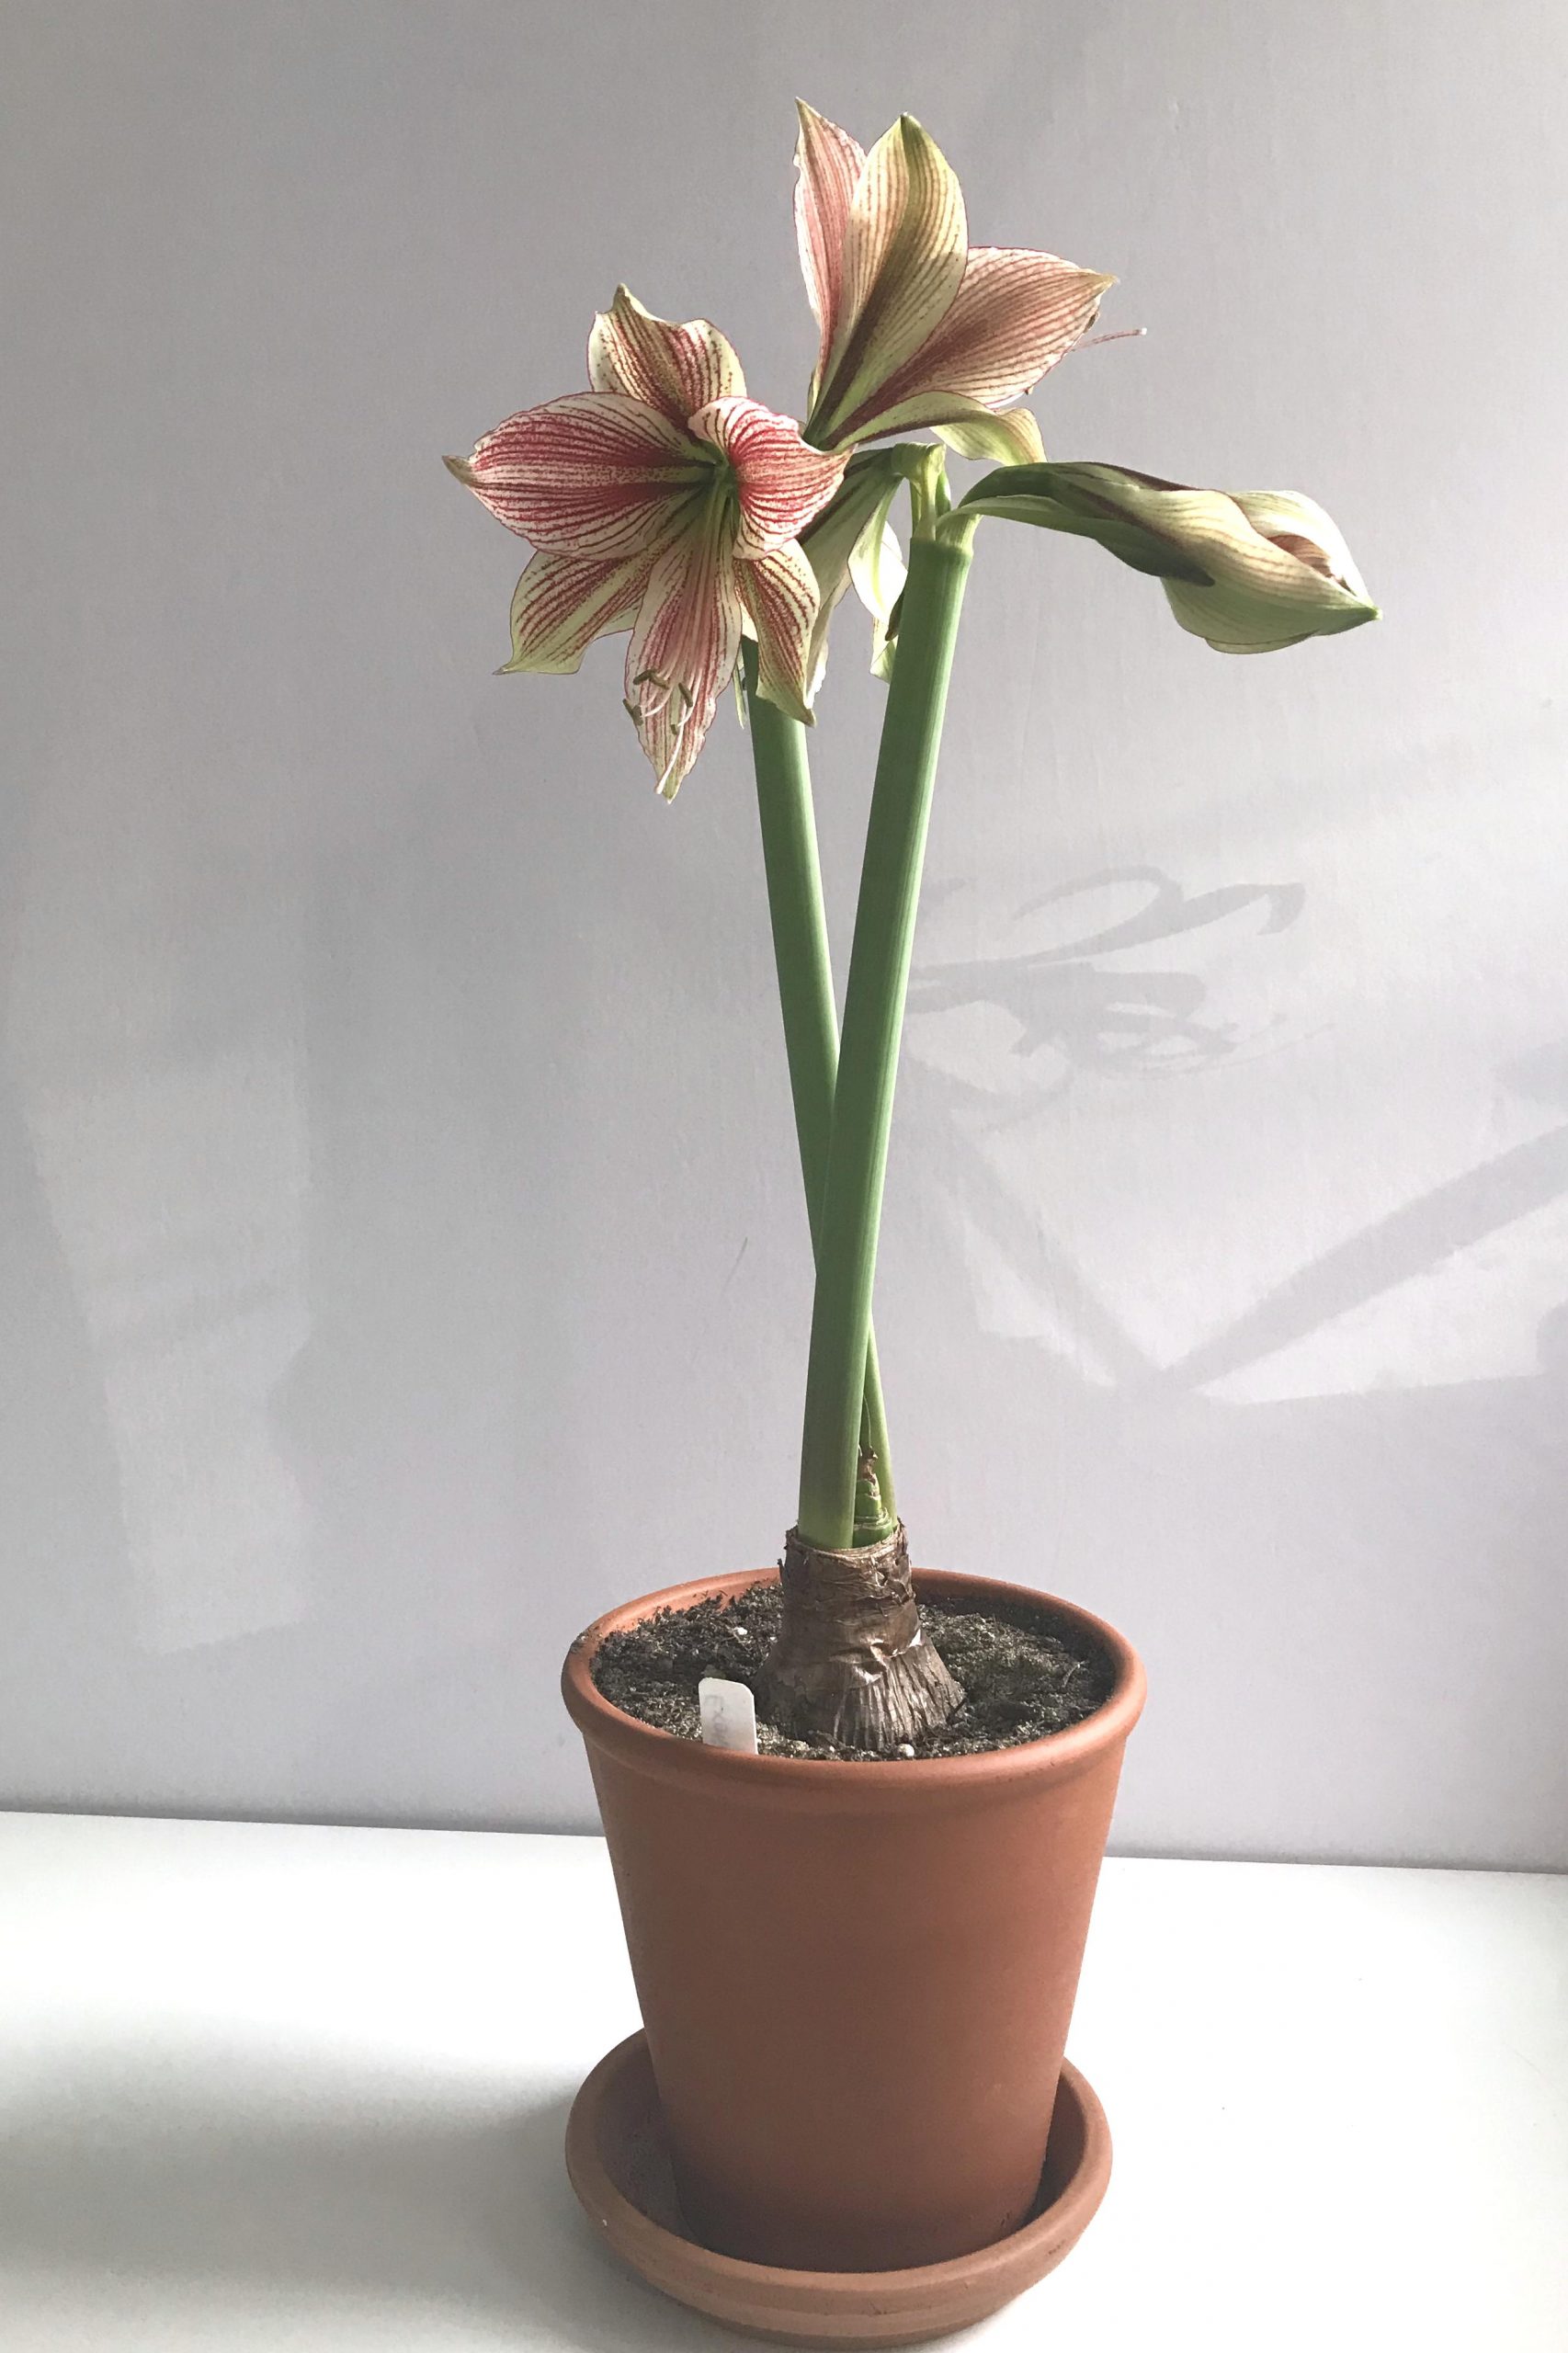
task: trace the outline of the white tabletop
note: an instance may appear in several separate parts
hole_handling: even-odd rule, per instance
[[[0,1815],[0,2342],[8,2353],[454,2353],[544,2347],[608,2353],[743,2345],[619,2274],[579,2217],[561,2169],[563,2117],[580,2076],[637,2021],[603,1847],[585,1838]],[[1311,1867],[1118,1861],[1107,1866],[1071,2048],[1108,2107],[1118,2159],[1106,2207],[1062,2270],[967,2340],[994,2353],[1093,2345],[1096,2353],[1560,2353],[1568,2339],[1568,1879]]]

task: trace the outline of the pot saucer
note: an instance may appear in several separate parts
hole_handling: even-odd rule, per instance
[[[1077,2241],[1101,2203],[1111,2168],[1110,2137],[1105,2113],[1090,2085],[1071,2064],[1064,2064],[1049,2137],[1040,2207],[1018,2231],[975,2253],[924,2267],[880,2272],[810,2272],[756,2264],[711,2252],[690,2237],[676,2201],[645,2036],[639,2031],[607,2054],[585,2081],[573,2105],[566,2134],[566,2167],[579,2202],[617,2255],[652,2286],[685,2305],[750,2334],[803,2347],[889,2347],[914,2344],[968,2325],[993,2313],[1054,2268]]]

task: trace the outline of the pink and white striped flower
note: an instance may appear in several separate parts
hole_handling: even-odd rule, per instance
[[[801,103],[796,215],[801,267],[822,338],[804,433],[816,446],[835,450],[895,432],[930,426],[960,455],[1026,463],[1043,457],[1036,420],[1017,403],[1085,334],[1112,279],[1039,251],[970,245],[963,196],[955,174],[922,126],[906,114],[866,153],[850,135]]]
[[[625,701],[665,796],[672,799],[700,749],[721,692],[735,671],[743,633],[756,639],[760,692],[800,719],[809,720],[811,648],[820,591],[798,536],[837,491],[847,459],[807,446],[796,423],[747,398],[740,363],[726,338],[705,320],[676,324],[653,317],[623,287],[593,327],[588,352],[590,388],[511,416],[449,468],[503,523],[536,547],[513,597],[511,671],[574,673],[595,638],[631,629]]]

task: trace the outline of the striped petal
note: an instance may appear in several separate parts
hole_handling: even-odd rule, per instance
[[[1095,540],[1122,563],[1155,577],[1182,579],[1206,586],[1211,585],[1210,574],[1151,507],[1143,506],[1135,517],[1117,495],[1119,487],[1136,482],[1147,488],[1168,490],[1178,487],[1149,476],[1134,476],[1125,470],[1092,463],[1035,463],[1004,468],[983,478],[964,496],[956,511],[962,518],[974,512]]]
[[[718,400],[744,395],[745,384],[739,359],[726,337],[708,321],[698,320],[677,324],[654,317],[621,285],[608,312],[597,314],[588,345],[589,381],[596,392],[624,394],[653,407],[677,427],[699,410]]]
[[[890,517],[896,485],[864,531],[850,558],[850,574],[856,591],[873,620],[871,672],[885,682],[891,679],[892,660],[896,646],[896,622],[907,577],[907,566]]]
[[[950,306],[926,342],[881,389],[887,404],[929,389],[960,392],[990,410],[1018,401],[1086,332],[1113,278],[1079,267],[1051,255],[1022,249],[977,247],[970,251],[962,281]]]
[[[722,501],[710,500],[703,510],[698,527],[682,534],[654,563],[637,617],[626,662],[626,704],[665,796],[672,800],[701,748],[721,692],[736,668],[744,613]]]
[[[960,183],[933,141],[914,118],[905,115],[872,148],[853,194],[845,235],[838,318],[807,429],[812,438],[824,444],[838,439],[842,419],[863,407],[870,394],[928,339],[957,295],[964,275],[968,248],[966,215]]]
[[[758,652],[758,692],[803,723],[812,723],[810,664],[812,643],[820,601],[817,577],[799,544],[788,543],[754,558],[739,560],[735,568],[736,585],[755,631]]]
[[[949,392],[926,392],[907,398],[891,409],[871,418],[856,435],[857,442],[907,432],[918,426],[931,426],[960,456],[996,460],[1008,465],[1040,462],[1044,456],[1037,422],[1028,411],[1018,407],[996,415],[965,395]]]
[[[589,644],[598,637],[631,628],[655,559],[651,552],[611,558],[582,558],[553,550],[536,552],[518,581],[511,608],[513,653],[503,672],[575,673]]]
[[[1378,617],[1340,534],[1321,506],[1295,494],[1247,493],[1237,494],[1187,486],[1111,466],[1083,464],[1046,470],[1058,475],[1070,493],[1089,493],[1121,518],[1157,535],[1208,577],[1163,580],[1175,616],[1182,627],[1204,638],[1214,650],[1235,653],[1275,651],[1318,634],[1336,633]]]
[[[653,543],[675,506],[711,481],[711,468],[700,448],[657,410],[626,395],[589,392],[572,395],[516,415],[479,442],[468,462],[449,458],[448,466],[506,527],[540,546],[605,556],[631,552]]]
[[[960,457],[1010,465],[1043,461],[1044,452],[1038,423],[1031,412],[1019,406],[994,415],[976,404],[973,414],[960,419],[951,416],[933,423],[937,438]]]
[[[1322,574],[1365,598],[1368,592],[1344,537],[1324,508],[1302,494],[1247,492],[1229,494],[1256,530]]]
[[[902,479],[891,452],[859,454],[852,460],[843,488],[805,535],[802,547],[818,585],[818,605],[808,661],[808,701],[814,698],[825,668],[829,622],[851,581],[851,564],[858,547],[873,523],[879,532],[889,513]]]
[[[838,326],[843,282],[843,255],[852,199],[867,159],[858,142],[802,102],[798,102],[800,131],[796,156],[798,174],[794,209],[800,260],[812,313],[820,330],[819,357],[811,389],[814,402]]]
[[[740,509],[734,551],[744,559],[758,558],[794,540],[837,491],[848,461],[847,455],[826,454],[805,444],[797,423],[749,400],[729,399],[716,402],[690,417],[690,429],[727,458],[733,469]]]
[[[1071,463],[1006,469],[980,482],[953,512],[958,518],[976,510],[1096,540],[1121,562],[1159,577],[1178,624],[1220,651],[1237,654],[1278,650],[1317,635],[1338,633],[1379,618],[1340,532],[1321,506],[1296,493],[1228,493],[1193,487],[1105,463]]]
[[[1224,504],[1204,512],[1204,527],[1210,535],[1198,557],[1212,576],[1210,586],[1166,578],[1163,585],[1177,624],[1202,638],[1214,650],[1239,654],[1283,649],[1316,635],[1338,633],[1379,617],[1343,537],[1321,506],[1298,493],[1210,493],[1208,497]]]

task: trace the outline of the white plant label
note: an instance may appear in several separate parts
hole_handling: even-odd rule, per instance
[[[739,1682],[712,1677],[700,1678],[699,1688],[702,1743],[740,1753],[758,1754],[755,1699],[750,1688]]]

